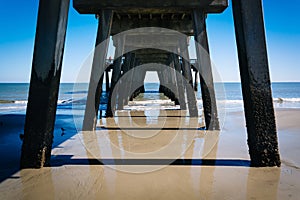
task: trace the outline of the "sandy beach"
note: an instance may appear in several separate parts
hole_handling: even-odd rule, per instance
[[[282,165],[280,168],[255,168],[249,167],[249,159],[244,118],[242,112],[228,112],[222,132],[208,136],[199,130],[184,154],[177,158],[176,162],[166,165],[161,161],[157,159],[152,160],[152,164],[144,165],[140,162],[133,162],[123,165],[115,161],[125,156],[113,150],[107,154],[103,153],[102,158],[108,155],[115,159],[113,163],[100,164],[97,160],[97,152],[104,152],[99,141],[103,136],[97,134],[96,143],[91,142],[91,138],[87,138],[82,134],[71,134],[58,145],[54,146],[52,153],[52,168],[18,170],[18,160],[21,141],[13,146],[7,141],[3,141],[0,146],[2,155],[1,176],[5,177],[0,185],[0,199],[60,199],[298,199],[300,194],[300,161],[299,157],[300,149],[299,141],[300,137],[299,133],[300,127],[299,121],[300,109],[276,109],[276,117]],[[123,135],[122,148],[126,151],[129,147],[131,152],[149,151],[166,143],[170,138],[172,130],[163,130],[167,134],[158,134],[147,143],[140,145],[130,145],[131,141],[126,138],[125,130],[102,130],[103,135],[110,136],[112,144],[119,139],[113,135]],[[10,119],[8,115],[3,121],[2,130],[11,131],[17,132],[18,128],[22,129],[22,117]],[[55,134],[59,135],[59,126],[67,126],[62,116],[57,117]],[[11,130],[8,124],[13,119],[15,129]],[[207,147],[199,141],[204,136]],[[191,129],[183,129],[189,131],[195,131]]]

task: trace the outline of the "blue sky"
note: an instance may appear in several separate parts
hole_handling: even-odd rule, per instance
[[[0,66],[1,70],[0,77],[0,82],[29,82],[33,51],[35,32],[37,18],[38,0],[16,0],[14,1],[2,1],[0,9],[0,15],[1,19],[0,24],[1,29],[0,36]],[[296,81],[300,82],[300,24],[299,20],[300,16],[299,12],[300,4],[300,0],[292,0],[287,3],[277,0],[263,0],[265,21],[271,80],[276,82],[287,81]],[[239,74],[237,53],[235,39],[231,5],[223,14],[208,15],[207,26],[212,59],[221,75],[222,80],[228,82],[233,82],[240,81]],[[92,50],[95,42],[97,25],[97,21],[93,15],[80,15],[73,9],[71,4],[69,16],[65,52],[62,77],[62,82],[74,82],[75,78],[74,73],[79,69],[86,58]],[[194,55],[192,51],[190,55]]]

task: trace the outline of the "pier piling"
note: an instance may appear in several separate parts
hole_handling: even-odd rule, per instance
[[[55,0],[57,1],[40,0],[38,14],[33,60],[29,93],[27,108],[23,143],[22,147],[20,167],[23,168],[39,168],[50,165],[50,161],[53,139],[53,135],[57,104],[63,57],[66,31],[68,16],[69,4],[69,0]]]
[[[208,41],[206,29],[206,21],[205,23],[206,14],[201,10],[193,9],[193,16],[195,40],[195,45],[197,57],[197,65],[199,69],[201,91],[203,103],[204,116],[206,129],[211,130],[220,130],[215,94],[213,77],[211,63],[211,58],[210,60]]]
[[[111,28],[112,24],[113,14],[112,10],[101,10],[99,14],[98,28],[95,48],[90,79],[87,99],[82,131],[90,131],[95,130],[97,119],[98,110],[95,109],[100,106],[95,104],[101,101],[96,101],[96,98],[100,98],[100,96],[96,96],[96,91],[98,87],[98,84],[105,70],[106,66],[106,60],[108,47]]]
[[[272,97],[268,62],[266,44],[264,25],[261,0],[245,0],[241,1],[237,0],[233,0],[232,3],[238,53],[239,59],[239,63],[245,114],[247,127],[249,152],[251,159],[251,165],[256,167],[275,166],[280,166],[280,160],[275,119]]]

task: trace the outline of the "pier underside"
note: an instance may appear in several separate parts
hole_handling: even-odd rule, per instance
[[[91,14],[98,13],[102,9],[109,9],[117,11],[121,13],[139,13],[144,14],[149,13],[153,14],[170,13],[174,12],[175,13],[181,13],[188,12],[192,9],[197,8],[201,8],[207,13],[220,13],[224,11],[228,6],[228,0],[189,0],[181,1],[167,0],[163,1],[157,0],[146,1],[142,0],[131,0],[127,1],[117,0],[110,0],[106,1],[100,0],[74,0],[73,3],[74,8],[81,14]]]
[[[98,21],[97,35],[84,117],[82,131],[87,132],[92,132],[96,130],[99,123],[99,108],[103,86],[104,75],[107,84],[108,98],[106,114],[107,119],[116,116],[136,97],[145,92],[144,81],[146,72],[153,70],[157,71],[160,83],[159,92],[166,96],[178,106],[180,110],[189,113],[184,117],[197,120],[202,117],[204,125],[196,123],[196,128],[203,128],[208,131],[219,131],[220,129],[214,84],[213,74],[206,28],[206,18],[209,13],[222,13],[228,5],[228,0],[188,0],[184,1],[134,0],[127,1],[115,0],[106,1],[100,0],[73,0],[73,6],[80,14],[95,14]],[[60,0],[54,1],[40,0],[39,12],[31,80],[21,164],[22,168],[38,168],[49,165],[56,106],[68,13],[69,0]],[[233,9],[243,93],[248,134],[248,143],[252,166],[280,166],[280,162],[275,121],[270,84],[261,0],[233,0]],[[189,43],[190,37],[194,37],[197,58],[193,66],[190,61]],[[195,93],[198,78],[200,82],[201,96],[203,104],[203,115],[200,114]],[[111,63],[106,62],[109,44],[111,36],[115,47],[115,56]],[[145,70],[140,70],[142,66],[148,66]],[[259,39],[253,40],[253,34]],[[107,76],[111,70],[111,77]],[[191,73],[195,70],[195,76]]]

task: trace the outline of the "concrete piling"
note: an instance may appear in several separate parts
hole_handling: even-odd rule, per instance
[[[218,130],[220,129],[217,109],[213,78],[212,71],[211,62],[209,52],[208,40],[207,36],[206,27],[206,21],[205,23],[206,14],[200,10],[194,9],[193,12],[194,31],[195,37],[195,45],[197,56],[197,65],[199,69],[201,90],[202,97],[203,103],[204,114],[206,129],[211,130]]]
[[[281,163],[279,153],[276,126],[273,105],[269,70],[266,46],[265,34],[261,0],[245,0],[241,1],[237,0],[232,1],[237,47],[238,51],[240,72],[242,85],[242,90],[244,102],[244,107],[247,127],[249,152],[251,159],[251,165],[256,167],[275,166],[280,166]]]
[[[29,94],[27,108],[23,143],[22,147],[20,167],[23,168],[39,168],[50,165],[50,161],[53,139],[53,135],[57,104],[63,57],[66,31],[68,16],[69,4],[69,0],[55,0],[57,1],[40,0],[38,13],[38,17],[33,58]]]

